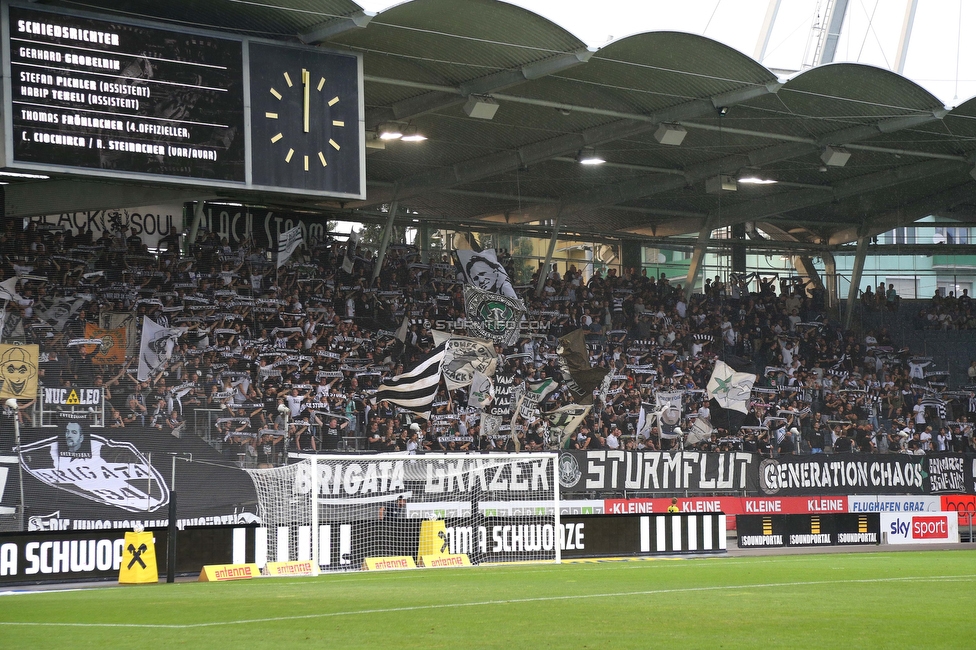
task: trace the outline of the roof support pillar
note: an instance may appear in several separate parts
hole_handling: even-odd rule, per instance
[[[188,243],[193,244],[195,243],[204,212],[204,201],[197,201],[192,203],[193,207],[192,219],[189,232]]]
[[[703,258],[707,251],[707,244],[710,238],[714,222],[714,218],[708,218],[704,223],[698,233],[697,241],[694,248],[688,271],[684,288],[684,292],[685,300],[688,301],[692,295],[695,284],[701,271]]]
[[[836,262],[833,254],[829,251],[822,251],[821,255],[824,265],[824,272],[826,295],[826,305],[828,309],[832,309],[836,308],[838,301],[838,288]]]
[[[855,257],[851,276],[844,321],[844,328],[849,330],[851,325],[853,316],[853,310],[856,303],[864,266],[869,238],[865,233],[862,226],[858,234]]]
[[[823,287],[823,283],[818,272],[814,266],[812,258],[806,255],[801,255],[792,257],[794,267],[799,275],[806,278],[811,281],[817,286]]]
[[[546,278],[548,277],[548,270],[551,264],[558,238],[562,217],[562,210],[560,209],[557,213],[553,221],[552,232],[544,262],[540,269],[536,287],[536,297],[541,296],[544,288]]]
[[[836,0],[831,10],[828,22],[827,34],[824,42],[824,46],[821,52],[820,60],[815,62],[815,65],[830,63],[834,61],[837,46],[847,10],[848,0]]]
[[[371,282],[375,282],[379,275],[391,238],[394,225],[396,212],[398,207],[398,200],[394,199],[390,205],[388,218],[383,232],[377,258],[374,263]]]
[[[421,221],[419,225],[419,244],[421,258],[421,262],[427,264],[430,260],[430,227],[428,221]]]
[[[753,58],[758,62],[762,63],[766,53],[772,31],[775,25],[781,2],[781,0],[770,0],[760,32]]]

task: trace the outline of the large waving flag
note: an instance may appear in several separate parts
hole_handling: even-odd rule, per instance
[[[470,385],[476,371],[492,377],[495,373],[497,364],[497,357],[493,344],[489,341],[471,337],[448,334],[434,329],[433,336],[435,345],[445,344],[445,356],[442,368],[445,384],[450,391]]]
[[[523,302],[517,298],[504,296],[469,284],[464,286],[464,299],[468,333],[506,346],[515,344],[519,336],[519,328],[525,314],[525,307]]]
[[[278,240],[276,267],[279,268],[284,265],[298,247],[303,244],[304,239],[301,230],[301,226],[297,226],[280,234]]]
[[[361,234],[354,231],[351,231],[347,240],[347,244],[342,264],[342,270],[348,274],[352,274],[355,266],[355,255],[356,249],[361,239]]]
[[[574,433],[579,426],[584,420],[592,407],[591,405],[583,405],[569,404],[550,412],[544,413],[543,417],[550,422],[551,427],[560,431],[560,447],[564,444],[567,438]]]
[[[720,360],[716,360],[712,375],[707,385],[707,393],[712,398],[723,408],[737,411],[747,414],[752,387],[757,378],[755,374],[734,371],[730,366]]]
[[[22,297],[17,291],[17,284],[20,279],[18,276],[14,276],[0,283],[0,300],[7,301],[17,301],[22,299]]]
[[[161,326],[151,319],[144,316],[137,377],[138,381],[145,381],[162,369],[171,356],[177,339],[188,330],[182,327],[176,328],[169,328]]]
[[[126,331],[125,327],[113,329],[103,329],[90,322],[85,324],[85,335],[87,339],[98,340],[98,344],[86,347],[85,352],[90,355],[90,362],[94,365],[120,365],[125,363],[126,343]]]
[[[479,371],[475,371],[469,391],[468,400],[468,406],[474,408],[482,409],[488,406],[494,400],[494,386],[490,377]]]
[[[411,370],[383,381],[373,397],[377,402],[386,400],[425,418],[429,418],[431,407],[437,392],[442,364],[445,356],[445,344],[441,343]]]
[[[580,404],[593,404],[593,390],[602,383],[610,369],[601,367],[593,368],[590,363],[583,330],[578,329],[560,338],[557,350],[559,357],[559,365],[562,372],[565,385],[571,396]]]

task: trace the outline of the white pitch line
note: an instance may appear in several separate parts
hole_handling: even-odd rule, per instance
[[[0,621],[0,626],[99,628],[169,629],[177,630],[247,624],[303,620],[344,616],[409,612],[464,607],[474,607],[574,600],[690,593],[713,591],[740,590],[847,584],[864,584],[902,582],[965,581],[976,581],[976,574],[904,577],[773,583],[767,583],[667,589],[609,593],[538,597],[500,600],[490,600],[474,602],[373,609],[315,614],[273,617],[187,624],[88,623]]]

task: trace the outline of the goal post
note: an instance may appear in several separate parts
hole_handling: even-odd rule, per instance
[[[366,558],[412,558],[417,563],[436,557],[465,555],[472,564],[529,561],[560,562],[563,537],[559,520],[559,486],[556,453],[521,453],[517,454],[330,455],[294,454],[292,464],[272,469],[248,470],[256,487],[262,524],[255,536],[255,561],[260,565],[268,561],[311,560],[318,571],[361,569]]]

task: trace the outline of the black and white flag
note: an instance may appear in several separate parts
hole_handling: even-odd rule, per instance
[[[419,362],[412,370],[383,381],[375,394],[376,402],[385,400],[428,419],[439,385],[441,368],[445,355],[445,344],[441,344]]]
[[[162,369],[171,356],[177,339],[186,332],[186,328],[169,328],[161,326],[151,319],[144,316],[137,377],[138,381],[145,381]]]
[[[347,245],[343,261],[342,262],[342,270],[348,274],[352,274],[354,269],[355,259],[355,253],[361,238],[361,234],[354,231],[351,231],[347,240]]]
[[[284,265],[296,249],[303,244],[304,240],[302,235],[301,226],[297,226],[279,235],[276,263],[276,267],[279,268]]]

